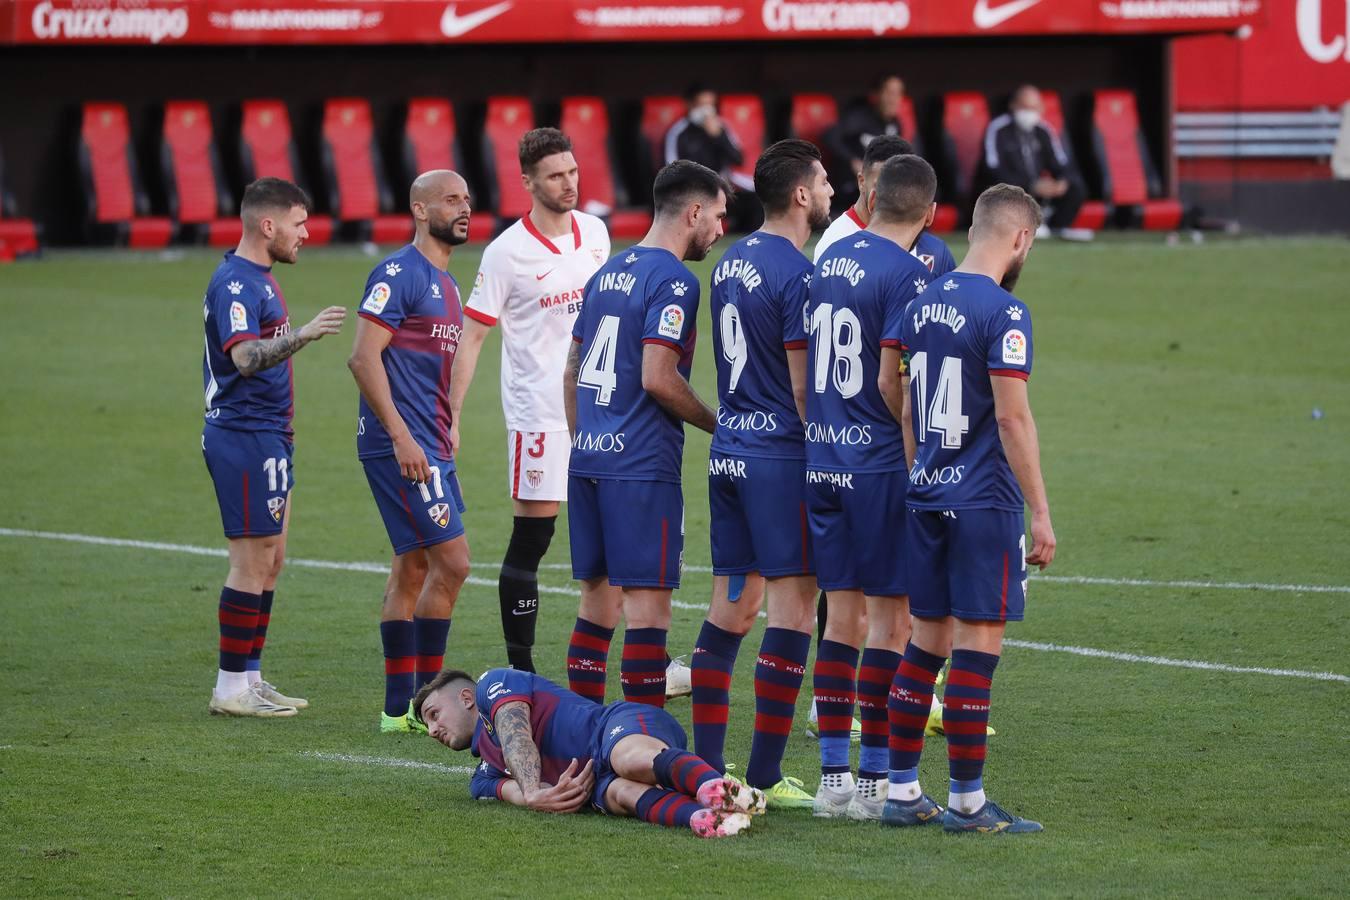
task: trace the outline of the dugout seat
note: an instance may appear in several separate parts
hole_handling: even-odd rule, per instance
[[[531,197],[520,182],[519,141],[526,132],[534,128],[533,112],[529,100],[523,97],[498,96],[489,98],[482,137],[483,147],[482,157],[489,190],[488,207],[494,210],[503,225],[507,225],[527,214],[531,206]]]
[[[836,125],[838,120],[838,106],[834,97],[826,94],[806,93],[792,96],[789,125],[792,136],[812,143],[824,150],[824,136],[828,130]]]
[[[412,235],[412,219],[406,211],[394,213],[394,201],[383,168],[383,160],[375,140],[370,105],[363,98],[335,98],[325,102],[321,136],[321,158],[329,196],[329,208],[339,222],[353,225],[361,238],[380,243],[397,243],[409,240]]]
[[[941,167],[945,172],[948,197],[956,202],[958,210],[969,210],[973,205],[977,174],[982,156],[984,135],[990,120],[988,105],[984,96],[976,92],[952,92],[944,95],[941,133],[942,145]],[[956,217],[954,211],[945,213],[944,218]]]
[[[579,209],[606,218],[612,236],[625,238],[642,237],[651,225],[651,215],[644,210],[629,208],[626,192],[615,174],[612,151],[612,140],[608,111],[600,97],[564,97],[561,108],[560,129],[572,140],[574,156],[580,170]]]
[[[763,105],[758,95],[744,94],[731,94],[721,96],[719,111],[722,119],[735,135],[743,156],[741,164],[732,168],[731,173],[733,184],[740,190],[753,191],[753,176],[755,165],[765,146],[766,125]]]
[[[424,98],[409,100],[402,138],[402,150],[404,173],[409,184],[422,172],[440,169],[448,169],[464,173],[462,156],[459,148],[454,110],[449,101],[441,98]],[[470,219],[469,240],[477,242],[489,239],[493,231],[494,217],[484,210],[474,212]]]
[[[909,141],[918,155],[923,156],[923,142],[917,124],[917,119],[913,99],[906,93],[901,99],[898,118],[900,122],[902,137]]]
[[[243,102],[239,144],[239,155],[242,178],[245,185],[261,177],[281,178],[305,187],[300,174],[300,167],[287,108],[283,101],[272,99],[256,99]],[[316,214],[312,209],[305,226],[309,234],[307,243],[316,245],[327,244],[332,238],[334,223],[330,216]]]
[[[1092,139],[1094,153],[1101,177],[1102,196],[1116,208],[1117,219],[1124,224],[1140,224],[1148,230],[1172,230],[1180,226],[1183,211],[1179,200],[1162,196],[1161,182],[1155,169],[1140,125],[1134,95],[1126,90],[1099,90],[1094,93]]]
[[[665,138],[673,123],[685,115],[686,104],[681,98],[674,96],[656,96],[643,99],[639,129],[640,141],[644,150],[643,158],[649,161],[652,167],[651,172],[652,177],[666,163],[665,154]],[[646,182],[649,186],[653,178],[647,178]]]
[[[242,225],[235,213],[234,202],[226,185],[215,143],[210,111],[206,103],[199,101],[172,101],[165,104],[160,159],[170,214],[185,235],[205,240],[212,246],[232,246],[237,244],[242,234]]]
[[[1078,169],[1069,134],[1066,129],[1060,97],[1056,91],[1042,90],[1041,95],[1043,106],[1042,120],[1058,139],[1065,154]],[[1105,223],[1107,215],[1107,205],[1102,201],[1087,200],[1082,205],[1071,227],[1093,230],[1100,230]]]
[[[18,217],[14,197],[7,187],[8,183],[5,177],[3,155],[0,153],[0,262],[13,260],[16,256],[34,254],[40,250],[39,229],[30,219]]]
[[[126,109],[121,103],[90,102],[83,106],[78,150],[79,166],[87,197],[87,221],[91,238],[107,239],[136,248],[157,248],[166,246],[173,235],[173,223],[168,217],[148,216],[149,203],[140,180]]]

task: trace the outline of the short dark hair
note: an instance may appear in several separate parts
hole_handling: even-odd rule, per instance
[[[657,173],[653,186],[653,202],[656,216],[674,214],[695,200],[714,200],[720,190],[729,201],[735,191],[730,184],[716,172],[696,162],[680,159],[665,166]]]
[[[419,689],[412,701],[412,710],[415,717],[419,722],[424,722],[422,711],[423,704],[432,693],[447,685],[459,681],[467,681],[472,685],[476,685],[476,680],[466,672],[456,669],[445,669],[440,672],[429,682]]]
[[[244,218],[257,217],[268,211],[288,211],[295,206],[300,206],[308,210],[313,206],[307,193],[297,185],[284,179],[273,177],[264,177],[256,180],[245,187],[241,201],[241,214]]]
[[[935,172],[930,164],[917,155],[909,154],[892,158],[884,163],[878,177],[875,188],[877,198],[873,216],[897,222],[910,223],[924,218],[935,199],[937,183]]]
[[[904,82],[903,78],[897,74],[893,73],[883,73],[875,76],[872,81],[870,86],[872,91],[878,92],[884,88],[887,81],[894,79],[900,81],[903,87]]]
[[[881,135],[869,142],[864,151],[862,163],[865,169],[877,164],[883,163],[896,156],[914,154],[915,151],[910,141],[896,135]]]
[[[754,183],[755,191],[767,213],[781,213],[790,207],[793,191],[800,185],[811,180],[815,163],[821,160],[820,150],[812,143],[799,139],[786,139],[774,143],[765,150],[756,163],[754,171]]]
[[[533,129],[525,133],[520,140],[518,150],[522,172],[529,174],[540,160],[548,156],[573,150],[572,142],[562,131],[551,127],[543,127]]]
[[[701,82],[693,82],[686,87],[684,94],[684,99],[690,103],[700,94],[706,92],[716,92],[706,84]]]
[[[1014,217],[1017,223],[1034,231],[1041,225],[1043,216],[1040,205],[1036,198],[1020,187],[1004,183],[1000,183],[987,188],[977,199],[972,216],[972,228],[977,234],[993,226],[994,222],[1007,216]]]

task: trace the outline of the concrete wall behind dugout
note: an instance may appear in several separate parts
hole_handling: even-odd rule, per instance
[[[643,96],[681,92],[695,80],[725,92],[755,92],[765,99],[770,139],[786,135],[787,100],[797,92],[826,92],[846,102],[880,73],[900,73],[916,102],[926,153],[938,166],[940,95],[951,90],[983,91],[997,114],[1016,85],[1031,82],[1060,91],[1079,159],[1090,159],[1089,100],[1094,88],[1119,87],[1134,89],[1155,159],[1162,160],[1166,109],[1165,42],[1157,37],[932,41],[849,41],[734,44],[432,47],[428,46],[209,48],[8,48],[0,56],[0,147],[5,159],[5,177],[22,213],[42,223],[47,244],[80,244],[86,205],[75,157],[80,103],[90,100],[120,101],[128,106],[143,178],[156,212],[164,211],[157,143],[164,101],[201,98],[211,105],[223,163],[235,193],[238,103],[247,98],[280,97],[289,104],[307,182],[319,186],[317,140],[320,106],[325,98],[354,95],[370,99],[395,192],[407,188],[397,149],[404,101],[415,96],[444,96],[455,104],[471,184],[481,189],[477,139],[486,97],[520,93],[534,100],[540,125],[553,123],[561,96],[590,93],[607,98],[620,152],[620,172],[642,201],[648,188],[638,183],[629,136],[636,133],[637,104]]]

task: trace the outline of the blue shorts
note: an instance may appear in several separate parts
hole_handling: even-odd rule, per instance
[[[710,534],[713,571],[717,575],[733,575],[757,572],[767,577],[812,575],[815,571],[806,509],[804,461],[729,456],[713,452],[709,461]]]
[[[906,542],[913,562],[910,568],[910,614],[923,618],[941,618],[949,616],[965,620],[992,621],[1020,621],[1024,618],[1026,583],[1024,513],[993,509],[964,509],[949,511],[909,509],[906,516]]]
[[[598,479],[582,476],[568,476],[568,513],[573,579],[584,580],[607,576],[609,583],[616,586],[679,589],[682,564],[684,521],[681,485],[667,482]]]
[[[229,538],[271,536],[283,533],[289,493],[295,482],[292,464],[293,442],[282,433],[267,431],[243,431],[207,425],[202,434],[203,455],[216,492],[225,536]]]
[[[457,538],[465,532],[461,516],[465,508],[453,463],[427,455],[427,461],[432,470],[432,479],[426,484],[417,484],[404,478],[395,457],[390,455],[361,460],[362,464],[395,554],[401,555],[414,549],[427,547]]]
[[[610,756],[617,742],[632,734],[648,735],[674,748],[687,749],[687,735],[674,716],[661,708],[639,703],[620,701],[607,706],[599,721],[591,753],[595,783],[592,802],[597,809],[605,813],[604,797],[608,788],[618,776],[610,766]]]
[[[816,555],[817,580],[821,589],[827,591],[861,590],[867,596],[901,596],[907,593],[905,549],[903,537],[907,476],[904,471],[873,473],[835,473],[808,469],[806,487],[809,525]]]

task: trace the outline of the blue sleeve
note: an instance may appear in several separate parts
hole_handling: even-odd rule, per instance
[[[808,339],[806,327],[806,308],[813,271],[809,268],[804,268],[792,276],[783,291],[781,300],[782,332],[784,346],[790,349],[802,349],[806,347]]]
[[[500,800],[500,791],[505,782],[510,781],[510,776],[483,760],[475,770],[470,783],[470,793],[473,798],[479,800]]]
[[[500,668],[490,670],[484,674],[477,684],[475,700],[478,710],[492,722],[499,706],[509,702],[524,702],[533,706],[533,674],[513,669]]]
[[[208,291],[208,305],[215,319],[216,336],[224,352],[228,352],[232,346],[242,341],[259,339],[261,335],[262,292],[253,284],[247,284],[237,279],[224,283],[217,283]]]
[[[986,362],[990,374],[1028,379],[1031,372],[1033,359],[1031,318],[1028,309],[1014,299],[1003,309],[997,310],[990,319]]]
[[[905,266],[897,269],[893,277],[888,280],[884,288],[883,303],[883,320],[880,344],[884,347],[900,347],[904,343],[903,329],[906,319],[905,312],[910,302],[919,294],[921,278],[915,275],[913,267]],[[915,259],[916,266],[923,267]]]
[[[409,313],[409,307],[418,295],[417,282],[421,280],[418,273],[404,270],[395,260],[379,263],[368,278],[364,296],[358,311],[359,315],[378,324],[392,332],[397,330]]]
[[[649,285],[646,297],[646,315],[642,343],[655,343],[669,346],[683,355],[692,350],[700,287],[698,280],[682,267],[678,273],[667,273],[658,281],[654,279]]]

